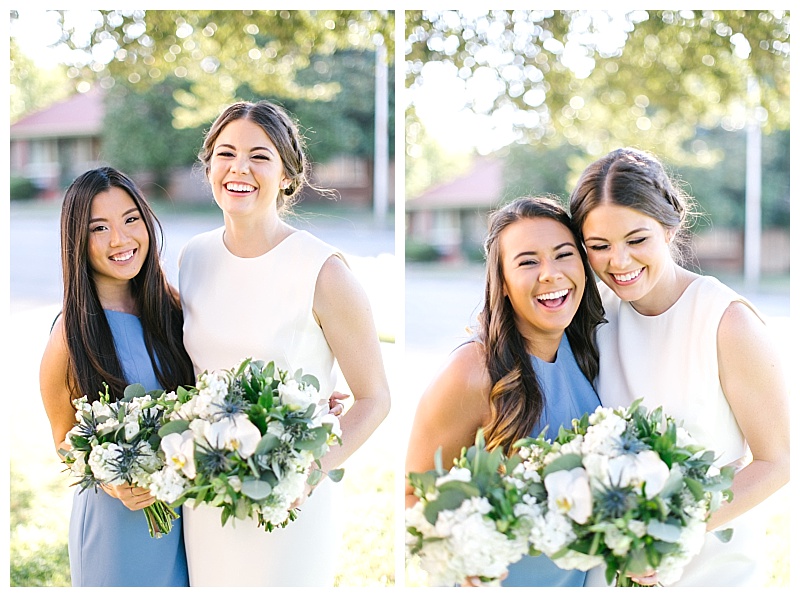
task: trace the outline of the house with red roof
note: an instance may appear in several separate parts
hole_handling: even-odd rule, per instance
[[[102,95],[99,90],[94,89],[88,92],[76,94],[47,108],[22,118],[10,127],[10,175],[24,177],[35,183],[44,198],[60,196],[63,191],[76,176],[86,170],[100,165],[97,160],[100,150],[103,117],[104,113]]]
[[[78,93],[65,100],[20,119],[10,127],[10,175],[26,178],[36,184],[41,198],[60,199],[68,186],[81,172],[103,165],[114,165],[113,156],[102,155],[102,137],[105,109],[102,90],[96,87],[86,93]],[[320,187],[335,189],[342,202],[353,206],[368,207],[372,205],[374,191],[372,162],[360,156],[343,154],[312,167],[313,182]],[[158,190],[168,194],[173,200],[189,202],[211,201],[210,189],[202,177],[191,166],[174,169],[167,188]],[[394,160],[388,166],[388,204],[394,205]],[[328,196],[307,188],[303,193],[303,201],[329,202]],[[150,180],[148,173],[129,172],[147,194]]]
[[[488,213],[502,205],[504,188],[503,161],[497,158],[477,157],[467,172],[451,180],[432,186],[417,196],[407,199],[405,206],[406,222],[406,236],[409,241],[434,247],[443,260],[461,260],[468,256],[476,257],[479,252],[486,234]]]

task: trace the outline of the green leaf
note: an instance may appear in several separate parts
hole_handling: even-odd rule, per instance
[[[255,450],[255,454],[259,455],[263,455],[268,453],[280,445],[281,443],[280,439],[277,436],[267,433],[261,439],[257,445]]]
[[[312,451],[321,445],[325,445],[327,441],[327,431],[322,427],[318,427],[310,430],[313,435],[311,438],[295,442],[295,447],[299,449]]]
[[[570,470],[581,467],[582,463],[580,455],[576,454],[563,454],[555,459],[544,468],[542,477],[545,477],[550,474],[562,470]]]
[[[333,469],[328,472],[328,476],[333,482],[337,482],[341,481],[344,475],[345,470],[341,468],[339,469]]]
[[[713,533],[721,542],[725,543],[729,542],[732,537],[734,529],[730,528],[725,529],[713,531]]]
[[[647,533],[657,540],[673,543],[679,541],[681,533],[680,526],[668,523],[663,523],[656,520],[651,520],[648,524],[647,529]]]
[[[323,477],[324,473],[318,468],[314,468],[310,473],[307,481],[309,485],[313,487],[320,483]]]
[[[248,497],[256,501],[264,499],[272,493],[272,486],[268,483],[259,479],[247,478],[242,483],[241,492]]]
[[[319,393],[320,390],[320,385],[318,379],[314,376],[310,374],[306,374],[301,377],[301,382],[305,384],[313,386]]]
[[[172,421],[166,423],[159,429],[158,434],[161,438],[163,438],[170,434],[175,433],[180,434],[189,429],[189,423],[187,420],[180,419]]]
[[[425,517],[431,524],[435,524],[439,512],[446,510],[454,510],[458,508],[468,496],[464,491],[458,488],[448,490],[441,490],[436,500],[427,503],[424,508],[424,513]]]
[[[436,451],[434,455],[434,464],[435,470],[439,475],[443,475],[445,472],[442,461],[442,447],[440,446]]]
[[[127,400],[138,397],[144,397],[147,393],[143,385],[138,383],[136,383],[127,386],[124,391],[124,398]]]

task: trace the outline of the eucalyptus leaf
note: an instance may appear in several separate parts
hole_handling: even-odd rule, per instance
[[[309,475],[308,480],[308,484],[313,487],[320,483],[323,477],[323,473],[319,468],[314,468]]]
[[[424,515],[428,522],[434,525],[440,512],[446,510],[454,510],[458,508],[468,496],[463,490],[456,488],[457,489],[445,490],[440,491],[439,496],[434,500],[426,504],[424,508]]]
[[[576,454],[563,454],[555,459],[544,468],[542,477],[545,477],[551,473],[563,470],[571,470],[582,466],[582,461],[580,455]]]
[[[326,444],[327,440],[327,431],[322,427],[310,429],[312,436],[308,439],[297,441],[294,444],[297,449],[313,451],[316,448],[321,445]]]
[[[344,469],[340,468],[338,469],[333,469],[328,472],[328,476],[333,482],[337,482],[341,481],[344,475]]]
[[[251,478],[247,478],[242,482],[241,493],[252,499],[258,501],[264,499],[272,493],[272,486],[268,483],[259,479]]]
[[[182,433],[188,429],[189,429],[189,422],[182,419],[177,419],[179,420],[170,421],[166,423],[159,429],[158,434],[161,438],[163,438],[173,433]]]
[[[268,453],[280,445],[281,441],[277,436],[267,433],[261,439],[258,443],[255,450],[255,455],[263,455]]]
[[[713,533],[721,542],[725,543],[729,542],[732,537],[734,530],[731,528],[727,528],[725,529],[713,531]]]
[[[320,389],[320,385],[318,379],[314,376],[310,374],[306,374],[302,376],[300,381],[308,385],[313,386],[319,393]]]
[[[143,385],[138,383],[136,383],[127,386],[124,391],[124,398],[128,400],[139,397],[144,397],[147,393]]]
[[[681,535],[681,531],[679,526],[673,524],[665,523],[655,520],[651,520],[648,524],[647,529],[647,533],[657,540],[673,543],[679,541]]]

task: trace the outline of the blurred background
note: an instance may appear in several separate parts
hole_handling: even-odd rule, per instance
[[[409,429],[420,394],[456,346],[466,340],[483,303],[484,277],[482,245],[488,212],[521,195],[552,195],[566,202],[579,174],[588,164],[617,147],[634,146],[655,153],[698,204],[702,214],[694,223],[688,268],[717,277],[753,301],[766,316],[771,333],[782,348],[787,372],[791,371],[790,273],[789,12],[764,10],[706,11],[463,10],[459,11],[405,11],[405,307],[405,370],[415,373],[404,378],[403,425]],[[787,486],[764,505],[772,514],[770,529],[771,586],[789,586],[789,490]],[[424,584],[424,574],[412,564],[406,571],[406,585]]]
[[[394,138],[394,69],[395,19],[392,11],[266,11],[20,10],[10,11],[10,313],[4,334],[12,377],[10,431],[10,586],[70,586],[66,541],[72,489],[53,448],[50,430],[38,390],[38,364],[61,300],[59,216],[64,190],[79,173],[101,165],[112,165],[129,174],[142,187],[164,227],[163,262],[171,282],[177,286],[177,258],[182,247],[194,234],[223,225],[222,218],[202,174],[194,168],[205,130],[224,107],[237,100],[268,99],[284,106],[298,121],[306,140],[314,185],[335,190],[335,197],[305,191],[290,221],[341,249],[365,288],[373,306],[390,384],[394,387],[399,356],[396,339],[400,331],[402,268],[395,255]],[[393,413],[368,442],[347,464],[339,495],[344,542],[336,582],[338,586],[392,586],[395,582],[395,518],[395,461]]]

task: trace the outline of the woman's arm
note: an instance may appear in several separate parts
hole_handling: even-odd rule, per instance
[[[712,516],[708,526],[712,530],[742,514],[767,498],[789,481],[789,407],[786,381],[778,352],[771,342],[765,326],[750,308],[739,302],[734,302],[726,310],[718,327],[717,343],[720,379],[723,391],[744,434],[753,456],[753,461],[735,474],[732,489],[734,496],[733,502],[724,505]]]
[[[40,390],[44,407],[50,423],[55,448],[62,460],[70,447],[65,439],[67,432],[76,424],[75,411],[67,384],[69,373],[69,353],[64,330],[63,318],[59,317],[53,327],[41,361],[39,374]]]
[[[367,295],[349,268],[337,257],[330,257],[322,267],[316,283],[313,307],[316,316],[353,396],[353,404],[340,418],[342,433],[342,446],[334,446],[321,462],[325,471],[338,467],[366,441],[388,414],[390,406],[390,395],[377,332]]]
[[[44,407],[50,423],[54,444],[59,457],[63,460],[71,447],[66,440],[66,434],[76,424],[75,410],[71,402],[73,398],[68,388],[67,382],[69,374],[69,353],[64,331],[63,318],[59,317],[54,326],[44,352],[40,366],[40,390]],[[141,509],[155,502],[148,489],[136,487],[126,484],[117,486],[102,486],[106,493],[121,500],[125,506],[132,510]]]
[[[442,447],[442,463],[445,468],[450,468],[455,458],[459,457],[463,447],[473,445],[477,430],[488,422],[490,415],[489,398],[491,383],[485,366],[482,346],[476,342],[470,342],[456,349],[444,366],[423,393],[418,404],[408,443],[406,462],[406,475],[410,472],[424,472],[433,469],[435,452]],[[418,500],[406,479],[406,508],[411,506]]]

